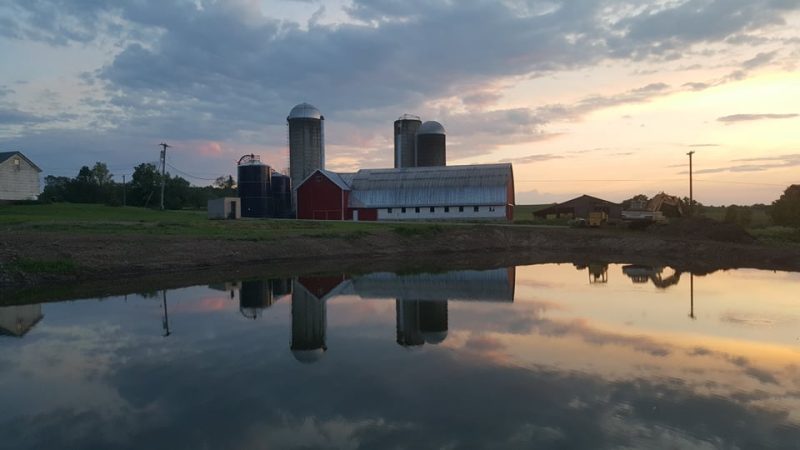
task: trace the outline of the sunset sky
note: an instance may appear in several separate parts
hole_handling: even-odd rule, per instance
[[[285,119],[293,105],[304,101],[316,105],[325,115],[327,169],[342,171],[392,166],[392,122],[405,112],[441,122],[448,131],[448,164],[513,162],[518,204],[561,201],[585,193],[619,201],[638,193],[688,195],[688,151],[695,150],[695,198],[704,204],[771,203],[790,183],[800,183],[800,0],[576,0],[572,1],[394,0],[274,0],[190,1],[5,0],[0,9],[0,151],[20,150],[50,175],[74,176],[82,165],[105,161],[118,179],[132,173],[135,164],[157,161],[160,141],[170,143],[169,171],[204,186],[219,175],[235,174],[235,163],[242,154],[254,152],[279,171],[289,166]]]

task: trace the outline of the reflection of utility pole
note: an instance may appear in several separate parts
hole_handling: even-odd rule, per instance
[[[165,180],[165,169],[166,155],[166,151],[170,146],[165,143],[158,144],[162,147],[161,154],[161,161],[162,169],[161,176],[162,174],[161,181],[161,194],[160,209],[164,211],[164,202]]]
[[[163,317],[162,324],[164,331],[163,337],[168,337],[171,333],[169,329],[168,313],[167,304],[166,294],[166,290],[162,290],[164,315]]]
[[[124,175],[122,176],[123,180],[123,207],[127,206],[126,205],[126,176]]]
[[[689,215],[692,216],[694,215],[693,191],[693,168],[692,157],[695,151],[691,151],[686,154],[689,156],[689,187],[690,188],[689,197],[690,202],[689,209]]]
[[[693,273],[690,273],[690,312],[689,317],[694,320],[696,318],[694,314],[694,306],[693,308],[694,300],[693,278]]]

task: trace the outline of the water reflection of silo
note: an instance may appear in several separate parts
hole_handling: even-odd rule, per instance
[[[420,330],[428,344],[438,344],[442,342],[446,339],[448,331],[448,301],[419,301]]]
[[[423,345],[425,341],[424,337],[420,329],[419,302],[410,300],[405,301],[398,299],[396,303],[397,342],[400,345],[406,347]]]
[[[298,282],[294,280],[292,288],[292,334],[291,349],[294,356],[299,362],[308,363],[317,361],[327,349],[326,344],[326,306],[324,301],[311,293]]]
[[[292,293],[292,280],[289,278],[282,278],[280,279],[274,279],[270,280],[271,288],[272,293],[274,297],[278,297],[290,294]]]
[[[273,296],[270,287],[270,282],[267,280],[251,280],[249,281],[242,281],[240,291],[240,311],[242,315],[248,318],[255,319],[260,316],[263,309],[267,308],[273,304]]]
[[[418,346],[425,344],[439,344],[446,339],[448,331],[448,306],[447,301],[433,301],[403,300],[397,299],[396,306],[397,344],[405,347]]]

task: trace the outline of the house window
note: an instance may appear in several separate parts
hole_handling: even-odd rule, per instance
[[[449,208],[447,205],[445,208],[444,206],[444,211],[445,213],[449,213]]]
[[[464,212],[464,208],[463,206],[459,206],[459,212],[462,213]]]
[[[391,214],[393,211],[393,209],[391,208],[387,208],[387,213]]]
[[[404,207],[401,208],[401,213],[406,213],[406,208]]]
[[[415,213],[420,213],[420,208],[418,207],[415,208]]]
[[[13,162],[16,170],[20,170],[20,160],[19,158],[15,158]]]
[[[494,212],[495,210],[495,208],[491,206],[487,209],[491,212]]]
[[[434,213],[435,211],[435,207],[430,207],[430,213]]]
[[[474,206],[473,211],[475,212],[479,212],[479,206]]]

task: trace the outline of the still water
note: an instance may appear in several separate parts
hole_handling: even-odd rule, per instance
[[[593,264],[587,267],[551,264],[489,270],[407,274],[380,273],[240,281],[118,297],[0,308],[0,449],[186,448],[191,449],[317,448],[800,448],[800,273],[735,270],[699,276],[658,267]]]

